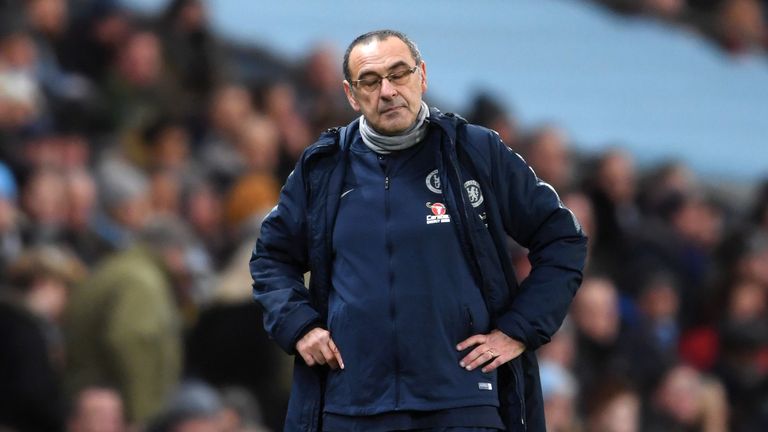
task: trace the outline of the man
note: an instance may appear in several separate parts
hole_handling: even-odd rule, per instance
[[[187,282],[188,270],[185,255],[192,242],[191,235],[183,224],[172,218],[158,218],[150,221],[141,231],[137,242],[126,250],[117,253],[102,262],[87,281],[73,293],[65,321],[65,334],[68,350],[67,375],[70,391],[74,392],[97,384],[113,385],[125,399],[127,420],[134,425],[142,425],[159,412],[170,393],[177,384],[181,374],[182,358],[181,315],[177,303],[181,286]]]
[[[284,350],[296,354],[293,386],[285,430],[317,431],[458,430],[544,430],[543,408],[534,351],[558,329],[581,279],[586,240],[573,216],[561,203],[549,185],[538,180],[522,159],[507,148],[493,131],[468,124],[460,118],[429,109],[421,99],[427,88],[427,69],[414,43],[398,31],[384,30],[361,35],[348,47],[344,60],[344,89],[351,107],[363,115],[345,128],[330,130],[306,150],[283,189],[278,206],[266,217],[251,261],[255,298],[264,308],[265,328]],[[534,270],[518,288],[506,251],[507,234],[529,249]],[[302,274],[311,270],[309,291],[304,288]]]

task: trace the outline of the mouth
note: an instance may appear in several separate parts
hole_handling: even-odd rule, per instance
[[[389,107],[385,109],[380,111],[380,114],[385,115],[394,112],[399,109],[406,108],[403,106],[397,106],[393,107]]]

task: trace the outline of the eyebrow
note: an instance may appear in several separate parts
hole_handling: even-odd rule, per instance
[[[402,60],[400,60],[395,63],[391,65],[386,69],[387,73],[392,72],[393,70],[403,66],[410,67],[408,63]],[[380,75],[374,71],[364,71],[358,75],[358,78],[369,75]]]

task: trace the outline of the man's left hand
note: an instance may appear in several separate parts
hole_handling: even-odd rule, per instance
[[[460,366],[469,371],[485,364],[482,370],[483,373],[488,373],[517,357],[525,351],[525,344],[508,336],[496,328],[488,334],[480,334],[472,336],[461,342],[456,347],[458,351],[462,351],[472,347],[476,346],[473,350],[460,361]]]

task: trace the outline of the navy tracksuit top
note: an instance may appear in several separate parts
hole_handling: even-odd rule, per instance
[[[382,156],[367,148],[358,135],[350,147],[350,159],[332,239],[333,260],[332,285],[327,326],[344,359],[345,369],[328,372],[324,410],[328,413],[358,416],[410,410],[423,411],[476,406],[499,406],[495,371],[486,375],[478,368],[469,372],[459,366],[459,360],[470,351],[458,352],[455,346],[470,335],[490,332],[490,318],[479,288],[474,280],[442,197],[439,178],[436,174],[436,158],[439,134],[433,129],[423,142],[409,149]],[[481,191],[468,180],[467,187],[478,217],[485,217]]]

